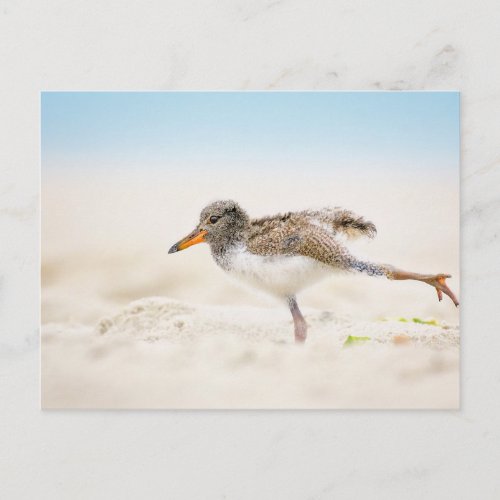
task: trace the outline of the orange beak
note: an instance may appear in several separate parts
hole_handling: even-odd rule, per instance
[[[184,238],[175,244],[169,249],[168,253],[174,253],[178,251],[183,250],[193,245],[204,242],[207,231],[203,230],[195,229],[194,231]]]

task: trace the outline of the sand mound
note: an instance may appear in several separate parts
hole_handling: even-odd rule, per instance
[[[94,327],[72,324],[50,324],[43,327],[42,374],[43,378],[42,395],[44,407],[115,408],[331,408],[449,408],[458,406],[459,333],[457,328],[396,321],[354,321],[328,311],[304,310],[309,327],[309,339],[304,347],[293,344],[292,322],[286,309],[238,308],[196,306],[158,297],[136,300],[116,314],[103,319]],[[344,345],[349,336],[370,338],[348,348]]]
[[[195,306],[160,297],[152,297],[134,301],[116,315],[102,319],[97,326],[97,332],[102,335],[116,335],[148,341],[162,341],[176,342],[197,341],[204,337],[227,337],[250,343],[260,343],[264,341],[276,343],[293,343],[293,327],[291,319],[282,311],[248,308],[232,308]],[[348,336],[361,337],[369,337],[371,342],[386,343],[390,342],[403,343],[405,338],[409,342],[438,348],[455,347],[459,346],[459,337],[458,328],[446,324],[436,325],[415,322],[389,321],[373,322],[365,321],[354,322],[347,318],[340,317],[329,311],[307,311],[307,319],[310,329],[309,342],[322,341],[329,341],[335,344],[343,344]]]

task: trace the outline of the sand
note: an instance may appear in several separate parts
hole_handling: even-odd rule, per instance
[[[458,293],[458,178],[400,179],[392,176],[390,185],[378,176],[360,178],[357,173],[325,177],[312,185],[306,178],[290,175],[280,182],[280,196],[276,196],[274,178],[256,190],[255,175],[217,180],[208,172],[199,174],[196,183],[187,190],[184,177],[172,175],[111,174],[95,177],[57,174],[45,175],[42,190],[42,407],[49,408],[458,408],[459,404],[459,313],[448,300],[438,303],[434,290],[422,284],[348,275],[334,276],[303,292],[298,299],[310,327],[306,346],[294,345],[291,319],[285,306],[273,299],[242,288],[230,280],[212,263],[207,247],[202,245],[168,256],[168,246],[193,229],[200,207],[219,196],[236,198],[254,215],[325,205],[341,205],[364,214],[376,223],[379,231],[376,240],[359,243],[359,254],[416,271],[453,273],[450,285]],[[349,336],[370,338],[350,346],[344,345]],[[411,319],[432,320],[433,324],[414,323]]]

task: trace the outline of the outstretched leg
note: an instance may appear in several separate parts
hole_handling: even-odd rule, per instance
[[[301,313],[296,300],[295,295],[287,299],[290,310],[293,318],[294,323],[295,343],[304,343],[306,339],[307,335],[307,325],[305,320]]]
[[[365,273],[371,276],[385,276],[389,279],[394,280],[415,280],[423,282],[435,288],[440,302],[444,293],[453,301],[454,305],[458,307],[459,303],[456,297],[446,283],[446,279],[452,276],[448,274],[421,274],[402,270],[386,264],[376,264],[355,259],[350,263],[350,267],[356,271]]]

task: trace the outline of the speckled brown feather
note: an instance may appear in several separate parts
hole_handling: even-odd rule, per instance
[[[251,220],[247,248],[253,253],[260,255],[300,255],[309,257],[328,265],[344,269],[351,269],[355,260],[350,254],[345,246],[335,236],[340,233],[349,237],[364,236],[372,237],[377,233],[374,224],[347,210],[326,208],[320,211],[310,211],[292,212]]]

